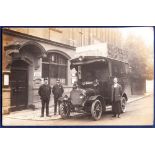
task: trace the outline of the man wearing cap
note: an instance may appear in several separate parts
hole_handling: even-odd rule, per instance
[[[62,95],[64,91],[63,86],[61,84],[59,79],[57,79],[56,83],[53,87],[52,91],[54,96],[54,114],[55,116],[57,112],[57,108],[58,100],[59,98],[63,96]]]
[[[38,89],[38,93],[41,98],[42,107],[41,110],[41,117],[44,117],[44,110],[46,106],[46,116],[49,117],[50,117],[49,114],[49,104],[51,92],[51,88],[48,84],[48,80],[46,77],[44,80],[44,84],[40,86],[39,91]]]

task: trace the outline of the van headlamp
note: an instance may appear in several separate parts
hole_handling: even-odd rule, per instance
[[[86,96],[84,94],[80,94],[80,99],[82,99]]]
[[[64,97],[65,102],[67,99],[68,101],[68,96],[66,94]]]
[[[79,61],[83,61],[84,57],[83,56],[79,56]]]

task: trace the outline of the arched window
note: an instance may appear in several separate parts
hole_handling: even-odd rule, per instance
[[[46,58],[43,58],[42,61],[42,77],[45,78],[49,78],[50,80],[50,84],[55,84],[57,78],[59,78],[61,82],[61,83],[66,85],[67,83],[67,70],[68,62],[67,58],[62,55],[58,53],[49,53]]]

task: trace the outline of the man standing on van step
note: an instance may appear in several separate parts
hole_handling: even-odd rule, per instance
[[[44,117],[44,111],[46,105],[46,116],[49,117],[50,117],[49,114],[49,104],[51,92],[51,88],[48,84],[48,80],[46,77],[44,80],[44,84],[40,86],[39,91],[38,89],[38,93],[41,98],[42,107],[41,110],[41,117]]]
[[[59,79],[57,79],[56,83],[53,87],[52,91],[54,96],[54,114],[55,116],[57,112],[57,108],[58,100],[59,98],[63,96],[62,95],[64,91],[63,86],[61,84]]]

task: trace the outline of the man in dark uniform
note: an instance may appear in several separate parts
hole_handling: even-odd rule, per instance
[[[63,86],[61,84],[59,79],[57,79],[56,83],[53,87],[52,91],[54,96],[54,114],[55,116],[57,112],[57,108],[58,100],[59,98],[63,96],[62,95],[64,91]]]
[[[50,117],[49,114],[49,104],[51,92],[51,88],[48,84],[48,80],[46,77],[44,80],[44,84],[40,86],[39,91],[38,89],[38,93],[41,98],[42,107],[41,110],[41,117],[44,117],[44,111],[46,105],[46,116],[49,117]]]

